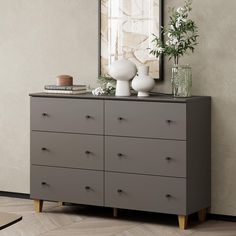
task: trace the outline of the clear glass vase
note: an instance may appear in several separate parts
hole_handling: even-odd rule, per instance
[[[188,65],[184,65],[178,66],[180,65],[174,65],[176,66],[172,67],[172,76],[171,80],[172,88],[172,95],[175,97],[189,97],[191,96],[192,80],[192,71],[190,66]]]

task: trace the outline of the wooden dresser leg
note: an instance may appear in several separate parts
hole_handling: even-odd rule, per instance
[[[206,208],[202,209],[198,212],[198,218],[200,222],[204,222],[206,220],[206,216],[207,210]]]
[[[43,204],[43,200],[34,200],[35,208],[35,210],[37,213],[42,212]]]
[[[179,223],[179,227],[182,231],[183,230],[187,228],[187,224],[188,216],[183,215],[179,215],[178,218]]]
[[[118,209],[117,208],[113,208],[113,217],[117,217],[118,215]]]

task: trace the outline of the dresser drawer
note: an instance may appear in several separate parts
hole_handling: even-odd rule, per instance
[[[31,130],[51,131],[79,133],[96,134],[103,134],[103,101],[82,99],[80,100],[76,99],[54,98],[43,98],[31,97]]]
[[[141,175],[127,174],[115,173],[111,173],[107,172],[105,175],[105,206],[119,208],[141,210],[154,212],[158,212],[183,215],[186,213],[186,179],[180,178],[161,177],[155,176]]]
[[[105,101],[105,135],[112,135],[124,136],[139,137],[160,138],[175,139],[179,139],[186,140],[186,104],[168,103],[155,102],[112,101]]]
[[[31,197],[33,199],[37,199],[59,201],[75,203],[83,204],[96,205],[103,205],[103,171],[92,171],[73,169],[50,167],[43,167],[31,165],[31,181],[30,185]]]
[[[186,177],[186,141],[165,140],[155,139],[134,138],[106,136],[105,141],[105,170],[110,171],[133,173],[156,175],[172,176],[179,177]]]
[[[59,133],[45,132],[31,131],[31,164],[51,166],[66,167],[79,168],[99,170],[103,170],[103,137],[94,135],[75,134]]]

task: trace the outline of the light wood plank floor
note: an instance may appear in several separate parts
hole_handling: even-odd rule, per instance
[[[190,229],[183,231],[179,230],[178,226],[177,217],[163,214],[156,214],[132,211],[119,210],[119,216],[116,220],[112,216],[112,209],[95,207],[79,206],[61,206],[57,203],[44,202],[44,213],[35,213],[33,201],[29,200],[3,197],[0,197],[0,211],[11,212],[17,213],[23,215],[23,220],[10,227],[0,231],[0,236],[190,236],[236,236],[236,222],[229,222],[209,220],[203,224],[199,224],[195,216],[190,217]]]

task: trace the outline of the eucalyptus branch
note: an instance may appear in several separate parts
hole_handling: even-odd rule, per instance
[[[198,33],[198,29],[194,21],[189,18],[189,15],[192,9],[191,5],[193,0],[186,0],[183,7],[174,8],[170,8],[169,11],[170,12],[169,23],[167,26],[162,28],[163,33],[166,39],[167,40],[163,41],[157,36],[153,34],[154,38],[152,42],[154,47],[149,53],[157,57],[161,55],[165,55],[169,57],[169,60],[173,58],[175,64],[178,64],[180,57],[184,56],[188,51],[194,52],[195,47],[198,43],[197,42],[197,38],[199,37]]]

